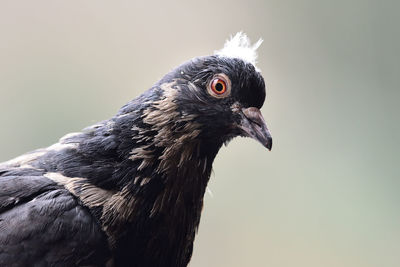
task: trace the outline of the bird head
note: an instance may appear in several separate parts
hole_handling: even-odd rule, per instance
[[[254,138],[264,146],[270,150],[272,146],[272,138],[264,119],[260,111],[265,99],[265,85],[264,80],[260,73],[252,63],[247,62],[240,58],[234,58],[218,55],[196,58],[176,69],[173,77],[179,77],[175,79],[177,88],[180,88],[176,98],[181,114],[197,114],[193,117],[193,121],[199,123],[201,131],[199,135],[202,139],[213,140],[224,143],[236,136],[242,136]]]
[[[215,55],[195,58],[183,64],[164,77],[160,84],[171,83],[172,87],[167,85],[166,90],[177,90],[174,96],[180,114],[191,115],[192,121],[198,124],[200,138],[220,142],[226,142],[236,136],[242,136],[254,138],[271,151],[272,145],[272,138],[260,110],[263,105],[266,96],[264,79],[256,66],[257,50],[262,41],[261,39],[252,46],[244,33],[239,32],[225,43],[224,48],[215,52]]]

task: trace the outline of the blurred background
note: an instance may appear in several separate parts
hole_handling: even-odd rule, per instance
[[[265,41],[259,49],[259,66],[267,82],[267,100],[262,110],[274,138],[273,151],[269,152],[253,140],[238,138],[222,149],[216,159],[210,185],[212,193],[205,196],[205,205],[190,267],[242,266],[305,267],[336,266],[345,267],[400,266],[400,171],[399,166],[400,58],[399,1],[320,1],[314,0],[294,1],[147,1],[143,2],[90,0],[80,1],[22,1],[0,0],[0,162],[25,152],[52,144],[66,133],[76,131],[114,115],[121,106],[148,88],[172,68],[193,57],[210,54],[219,49],[230,35],[242,30],[255,42],[261,36]]]

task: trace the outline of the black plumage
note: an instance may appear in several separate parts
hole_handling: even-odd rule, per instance
[[[87,128],[81,132],[67,135],[56,144],[47,148],[34,151],[0,165],[0,266],[88,266],[186,266],[191,258],[193,243],[203,204],[203,197],[210,175],[213,161],[220,147],[236,136],[248,136],[256,139],[270,149],[273,142],[259,110],[265,100],[265,86],[263,78],[252,62],[248,62],[240,57],[217,55],[195,58],[173,70],[151,88],[121,108],[114,117]],[[237,47],[252,51],[243,34],[233,37],[241,39]]]

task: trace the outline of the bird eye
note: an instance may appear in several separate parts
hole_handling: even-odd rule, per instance
[[[213,80],[211,84],[211,87],[214,92],[219,95],[223,94],[226,90],[226,84],[224,80],[216,78],[216,79]]]
[[[230,81],[228,77],[224,74],[216,74],[211,80],[208,87],[208,90],[211,95],[215,97],[220,98],[228,96],[230,93]]]

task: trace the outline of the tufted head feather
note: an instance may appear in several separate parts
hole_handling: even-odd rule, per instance
[[[257,49],[263,41],[261,38],[255,44],[251,45],[250,41],[246,34],[242,32],[238,32],[235,36],[231,37],[231,39],[226,41],[223,48],[221,50],[215,51],[215,55],[223,57],[236,58],[242,59],[245,62],[253,64],[257,71],[261,71],[256,67],[257,53]]]

